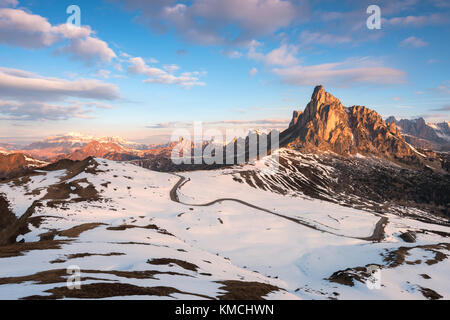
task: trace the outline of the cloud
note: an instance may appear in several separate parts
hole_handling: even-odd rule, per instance
[[[111,109],[111,106],[99,101],[91,101],[92,99],[97,100],[113,100],[119,98],[119,91],[116,86],[95,80],[87,80],[83,79],[74,81],[70,81],[63,79],[44,77],[34,73],[18,69],[4,68],[0,66],[0,96],[5,99],[0,101],[0,120],[22,121],[67,120],[73,118],[77,118],[88,119],[93,118],[90,114],[96,109]],[[87,99],[87,101],[71,100],[72,98]]]
[[[272,126],[276,125],[276,126],[288,124],[291,120],[283,119],[263,119],[259,120],[223,120],[217,121],[207,122],[207,124],[224,124],[243,125],[265,125]]]
[[[430,111],[450,111],[450,105],[445,105],[447,106],[444,106],[440,108],[433,109]]]
[[[221,54],[222,53],[225,56],[231,59],[236,59],[242,57],[243,54],[240,52],[236,50],[232,50],[226,49],[228,50],[222,50]]]
[[[286,119],[258,119],[256,120],[223,120],[203,122],[203,125],[208,126],[232,125],[247,126],[257,125],[267,127],[284,127],[291,121]],[[166,122],[154,124],[146,126],[146,128],[155,129],[160,129],[183,128],[188,128],[193,126],[193,123],[178,121],[172,122]]]
[[[352,41],[351,37],[347,36],[330,34],[319,32],[315,32],[303,31],[300,35],[300,41],[302,45],[318,44],[323,45],[333,46],[334,45],[348,43]]]
[[[72,25],[64,24],[54,26],[44,17],[30,13],[20,9],[10,8],[0,8],[0,43],[12,46],[17,46],[25,48],[44,48],[53,46],[53,45],[67,40],[67,44],[57,49],[55,53],[60,53],[69,54],[72,58],[84,61],[87,65],[96,62],[105,62],[109,63],[116,55],[112,49],[103,41],[95,37],[93,31],[87,26],[77,27]]]
[[[297,1],[279,0],[196,0],[180,3],[174,0],[149,1],[135,0],[120,1],[116,0],[109,0],[118,3],[125,3],[125,7],[130,10],[139,12],[138,20],[142,23],[157,31],[164,32],[173,29],[185,40],[203,44],[243,43],[259,36],[271,35],[282,28],[287,27],[304,18],[306,14],[306,10],[302,2]],[[229,26],[233,26],[237,30],[230,30]]]
[[[249,71],[249,75],[251,76],[255,76],[258,72],[258,69],[257,68],[253,68]]]
[[[3,7],[16,7],[18,4],[18,0],[0,0],[0,8]]]
[[[433,90],[443,94],[450,94],[450,81],[446,81],[437,87],[437,88]]]
[[[188,127],[192,126],[192,123],[183,122],[177,121],[173,121],[175,122],[165,122],[153,124],[146,126],[146,128],[153,129],[162,129],[177,128],[181,128]]]
[[[95,80],[87,80],[83,79],[79,80],[71,81],[55,78],[49,78],[25,71],[16,69],[0,68],[0,96],[10,98],[21,100],[33,100],[48,101],[63,100],[69,97],[73,97],[90,99],[113,100],[119,98],[119,90],[117,86],[99,81]]]
[[[188,54],[188,51],[184,49],[178,49],[180,50],[176,50],[176,54],[180,56],[184,56],[184,55]]]
[[[446,0],[431,0],[432,4],[437,7],[440,8],[450,8],[450,2],[449,2]]]
[[[179,70],[180,68],[179,66],[174,64],[169,64],[171,65],[165,65],[164,64],[163,69],[166,71],[170,73],[173,73]]]
[[[393,26],[408,27],[421,27],[427,25],[436,25],[448,22],[447,21],[447,17],[439,13],[428,15],[414,16],[396,17],[384,20],[384,22],[388,24]]]
[[[295,56],[298,51],[298,47],[294,45],[283,44],[278,48],[273,49],[273,50],[266,54],[260,53],[256,48],[261,45],[257,42],[251,45],[247,56],[251,59],[263,62],[268,65],[289,66],[297,64],[299,61]]]
[[[428,43],[421,39],[414,36],[410,36],[412,37],[409,37],[400,42],[399,46],[402,47],[411,47],[418,48],[423,47],[428,45]]]
[[[444,114],[434,113],[431,113],[427,114],[423,114],[416,117],[414,118],[423,118],[427,120],[429,122],[433,122],[448,121],[449,117],[449,115],[448,113]]]
[[[0,120],[36,121],[51,120],[67,120],[71,118],[81,118],[86,119],[91,117],[86,115],[92,111],[86,110],[79,104],[62,106],[38,102],[28,102],[6,101],[0,101]]]
[[[113,59],[117,57],[114,51],[109,47],[107,43],[97,38],[89,37],[79,38],[71,40],[68,45],[56,51],[59,54],[63,53],[67,54],[72,57],[72,59],[84,61],[87,65],[91,65],[97,61],[105,62],[106,63],[110,63]]]
[[[313,86],[319,84],[331,85],[341,87],[358,84],[367,84],[386,85],[404,83],[406,74],[402,71],[384,66],[381,62],[371,62],[369,58],[352,58],[342,62],[330,63],[308,66],[303,66],[299,65],[286,68],[276,68],[272,70],[276,75],[280,76],[283,83],[300,86]]]
[[[101,69],[97,71],[96,76],[99,77],[107,79],[110,77],[111,72],[112,71]]]
[[[128,72],[132,74],[145,75],[148,77],[143,81],[146,83],[170,84],[174,84],[189,88],[195,86],[203,86],[206,84],[200,81],[200,76],[204,75],[204,72],[186,72],[182,73],[178,76],[174,75],[172,72],[176,71],[175,65],[170,65],[169,68],[169,72],[165,70],[155,67],[149,66],[142,57],[130,57],[128,61],[129,65],[128,68]]]

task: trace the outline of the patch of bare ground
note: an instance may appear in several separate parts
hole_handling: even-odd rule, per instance
[[[35,212],[35,208],[42,206],[38,201],[34,201],[33,203],[19,219],[15,218],[15,219],[11,216],[12,212],[6,207],[3,206],[4,216],[6,217],[5,221],[5,225],[1,228],[0,233],[0,246],[8,245],[16,243],[16,238],[21,234],[25,234],[29,232],[28,225],[28,218]],[[5,205],[5,202],[2,203]],[[7,209],[9,213],[6,211]]]
[[[60,258],[52,261],[49,262],[53,264],[56,263],[63,263],[67,262],[67,260],[82,258],[94,256],[120,256],[125,255],[125,253],[121,253],[114,252],[105,254],[93,253],[84,253],[72,254],[68,255],[64,258]]]
[[[27,282],[32,282],[39,285],[46,284],[63,283],[67,281],[68,274],[66,269],[54,269],[56,270],[51,270],[39,272],[31,275],[24,276],[12,277],[0,278],[0,285],[13,284],[19,284]],[[107,279],[102,279],[90,277],[82,277],[80,281],[93,280],[105,280]]]
[[[11,237],[10,236],[8,232],[7,233],[9,227],[15,224],[18,220],[14,214],[9,208],[9,204],[7,200],[0,195],[0,243],[6,241],[3,239]]]
[[[414,232],[409,231],[401,234],[399,236],[403,241],[408,243],[412,243],[416,242],[416,238],[414,234]]]
[[[235,280],[229,280],[225,281],[216,282],[222,285],[219,289],[226,292],[217,297],[221,300],[264,300],[264,296],[266,296],[272,292],[283,290],[275,286],[269,284],[257,282],[247,282]]]
[[[153,270],[136,271],[96,270],[83,270],[79,272],[83,275],[90,274],[94,276],[82,277],[80,281],[93,280],[97,280],[114,282],[118,280],[105,279],[102,275],[113,275],[121,278],[130,279],[158,279],[154,276],[161,275],[183,276],[190,277],[190,275],[174,272],[164,272]],[[27,282],[33,282],[38,285],[43,284],[63,283],[67,281],[68,274],[66,269],[55,269],[34,273],[36,274],[21,276],[0,278],[0,285],[13,284],[21,284]]]
[[[48,218],[55,219],[63,219],[63,217],[53,216],[42,215],[40,216],[35,216],[29,217],[27,222],[33,226],[33,227],[38,228],[40,227],[43,221]]]
[[[79,237],[82,233],[96,228],[100,226],[106,224],[100,223],[85,223],[87,224],[82,224],[71,228],[66,230],[60,231],[58,233],[59,236],[67,237],[71,238],[75,238]]]
[[[152,287],[140,287],[135,285],[124,283],[94,283],[92,284],[82,285],[80,290],[71,290],[66,287],[53,288],[44,292],[51,294],[47,296],[32,296],[24,298],[26,300],[43,300],[68,298],[83,299],[95,299],[116,297],[129,296],[148,296],[169,297],[173,294],[186,294],[208,299],[213,299],[213,298],[203,295],[185,292],[179,290],[175,288],[162,286]]]
[[[157,279],[154,277],[158,275],[162,275],[183,276],[190,277],[192,276],[186,274],[175,272],[165,272],[153,270],[135,271],[117,271],[115,270],[103,271],[88,270],[82,272],[88,273],[92,273],[109,274],[124,278],[133,279]]]
[[[425,263],[428,265],[432,265],[444,260],[449,256],[438,250],[450,250],[450,243],[441,243],[439,244],[429,245],[425,245],[409,247],[399,247],[398,249],[391,251],[384,255],[384,261],[389,268],[394,268],[406,263],[407,264],[416,264],[417,261],[407,261],[407,256],[410,255],[409,251],[416,248],[425,250],[430,252],[434,254],[434,258],[426,260]]]
[[[8,245],[0,246],[0,258],[7,258],[11,257],[20,256],[27,252],[37,250],[43,250],[60,249],[62,245],[68,243],[68,241],[58,240],[51,241],[28,242],[20,243],[16,243]]]
[[[414,246],[410,247],[400,247],[384,254],[384,258],[385,266],[376,265],[381,268],[395,268],[404,264],[412,265],[421,264],[422,260],[408,261],[407,258],[410,254],[409,251],[418,248],[428,251],[434,254],[434,258],[424,261],[425,264],[430,265],[436,264],[446,259],[449,256],[439,250],[450,250],[450,243],[439,243],[441,244]],[[329,278],[325,279],[331,282],[353,287],[356,281],[363,283],[371,276],[367,271],[367,266],[363,267],[355,267],[337,271],[332,274]],[[427,279],[428,275],[422,275],[423,279]]]
[[[40,241],[46,241],[53,240],[55,236],[59,236],[71,238],[75,238],[79,237],[82,233],[96,228],[102,225],[106,225],[103,223],[85,223],[87,224],[83,224],[64,230],[52,230],[48,232],[39,235],[40,239]]]
[[[160,228],[157,226],[153,224],[148,225],[146,226],[142,226],[130,225],[124,224],[124,225],[108,227],[107,230],[114,231],[123,231],[128,229],[137,228],[147,229],[151,230],[155,230],[159,233],[171,236],[175,236],[167,231],[167,230]]]
[[[54,208],[60,205],[64,204],[68,202],[84,202],[97,201],[101,198],[98,192],[92,184],[85,178],[68,183],[62,182],[58,184],[53,185],[47,188],[47,194],[41,200],[47,200],[47,206]],[[81,187],[80,183],[88,184],[88,187]],[[77,195],[77,198],[70,199],[73,194]],[[71,199],[68,201],[66,200]]]
[[[327,279],[328,281],[352,287],[354,286],[356,281],[363,283],[372,275],[367,271],[367,267],[356,267],[354,268],[348,268],[344,270],[340,270],[335,272]]]
[[[169,265],[173,264],[177,265],[183,269],[195,272],[200,268],[194,264],[184,261],[176,259],[164,258],[160,258],[162,259],[156,259],[148,260],[147,263],[153,265]]]
[[[59,161],[51,164],[46,167],[39,169],[45,171],[54,171],[63,170],[63,169],[67,170],[67,174],[61,178],[61,181],[65,181],[70,179],[78,175],[83,172],[90,174],[96,175],[104,171],[98,169],[98,164],[93,157],[89,157],[81,161],[76,161],[65,159]]]
[[[442,299],[443,297],[435,291],[431,289],[427,288],[426,288],[419,286],[419,290],[422,294],[425,297],[430,300],[435,300]]]

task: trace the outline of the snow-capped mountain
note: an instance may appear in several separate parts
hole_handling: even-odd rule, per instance
[[[386,119],[386,122],[391,123],[395,123],[398,127],[407,142],[420,148],[424,148],[439,151],[450,151],[450,134],[449,121],[445,121],[440,123],[432,123],[426,122],[423,118],[413,119],[414,120],[404,119],[398,120],[392,116]]]
[[[29,144],[23,148],[24,150],[43,149],[60,147],[61,148],[79,148],[84,146],[93,141],[97,141],[101,143],[114,143],[124,147],[140,150],[141,149],[145,149],[148,147],[146,145],[132,142],[120,137],[98,137],[86,135],[79,133],[75,132],[71,132],[63,135],[47,137],[42,141],[37,142]]]
[[[25,146],[20,151],[36,158],[48,160],[60,159],[69,155],[75,151],[82,148],[95,141],[97,143],[106,145],[110,144],[114,144],[125,149],[140,150],[148,149],[146,145],[128,141],[120,137],[96,137],[74,132],[71,132],[66,134],[57,136],[48,137],[41,141],[35,142]]]

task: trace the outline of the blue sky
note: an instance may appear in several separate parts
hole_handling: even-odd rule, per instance
[[[200,121],[212,126],[238,125],[253,128],[282,128],[286,126],[294,109],[304,109],[316,84],[322,84],[346,105],[365,105],[385,116],[394,115],[401,118],[425,117],[429,121],[449,120],[450,92],[450,2],[443,0],[366,1],[236,0],[147,1],[137,0],[46,1],[0,0],[0,142],[24,142],[72,131],[95,135],[117,135],[143,142],[158,142],[167,138],[173,128]],[[381,29],[369,30],[366,25],[368,5],[377,4],[381,10]],[[71,29],[66,25],[66,8],[73,3],[81,8],[81,28]]]

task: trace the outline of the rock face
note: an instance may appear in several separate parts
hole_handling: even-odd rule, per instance
[[[339,99],[324,90],[324,86],[317,86],[314,91],[311,100],[301,114],[294,112],[294,117],[289,128],[280,135],[280,145],[310,151],[320,150],[325,151],[331,151],[341,155],[349,155],[358,153],[376,155],[391,159],[412,162],[419,161],[418,153],[409,146],[402,137],[395,123],[387,124],[377,112],[362,106],[353,106],[349,108],[343,106]]]
[[[406,141],[411,144],[417,147],[439,151],[450,151],[450,131],[448,122],[436,123],[428,123],[422,118],[420,118],[411,120],[405,119],[398,120],[392,116],[386,119],[386,123],[395,123],[399,128]]]
[[[48,163],[26,157],[24,154],[18,153],[10,153],[8,154],[4,153],[0,153],[0,178],[3,178],[13,174],[18,173],[29,168],[38,167],[44,166],[48,164]]]

